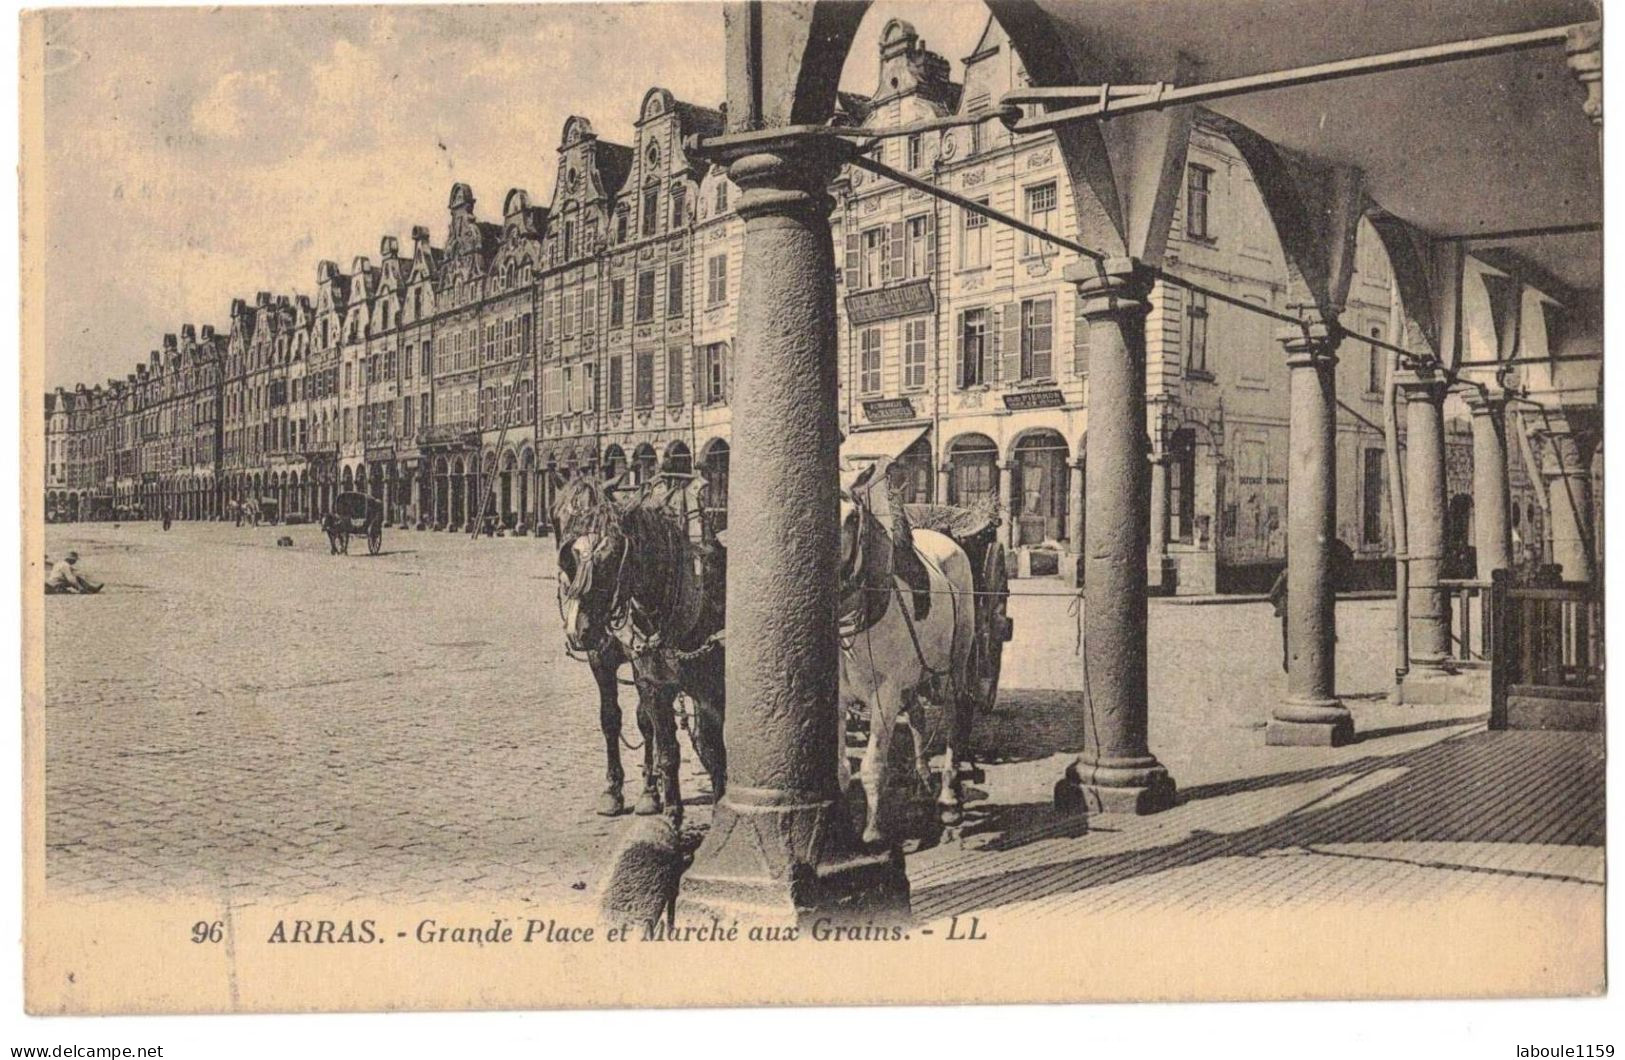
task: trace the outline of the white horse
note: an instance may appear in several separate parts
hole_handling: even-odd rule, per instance
[[[847,703],[862,703],[870,712],[869,742],[861,765],[861,780],[868,803],[864,842],[881,842],[879,823],[890,743],[899,714],[905,713],[913,743],[916,773],[928,792],[933,782],[919,699],[924,696],[942,705],[949,729],[936,800],[942,822],[955,825],[963,817],[957,764],[966,753],[972,715],[970,664],[974,631],[974,580],[969,559],[959,545],[940,532],[910,529],[900,504],[895,504],[885,461],[862,470],[845,490],[842,502],[840,592],[840,779],[843,792],[850,788],[851,772],[845,749]]]

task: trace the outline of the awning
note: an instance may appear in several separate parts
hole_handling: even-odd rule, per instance
[[[888,429],[855,432],[847,436],[842,444],[841,453],[843,463],[852,464],[882,459],[895,460],[921,439],[930,429],[929,423]]]

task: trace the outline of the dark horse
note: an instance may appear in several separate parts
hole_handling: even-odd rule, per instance
[[[683,517],[671,506],[677,491],[668,486],[646,485],[619,497],[618,484],[605,483],[589,475],[568,480],[551,477],[555,500],[550,513],[558,547],[560,612],[570,650],[585,653],[599,690],[601,726],[607,755],[607,785],[597,810],[603,816],[624,812],[620,750],[621,719],[616,673],[621,663],[630,662],[639,698],[636,720],[643,735],[644,790],[634,809],[640,814],[664,813],[678,824],[682,818],[675,699],[682,692],[696,705],[690,735],[718,799],[725,791],[726,769],[722,733],[724,709],[724,556],[715,540],[690,541]]]
[[[347,554],[348,544],[341,531],[341,520],[335,514],[329,513],[322,517],[321,528],[328,538],[330,549],[330,554],[335,555],[342,553]]]

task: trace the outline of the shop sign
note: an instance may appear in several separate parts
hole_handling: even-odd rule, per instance
[[[934,311],[934,300],[928,278],[897,286],[851,294],[846,297],[847,316],[852,324],[861,326],[892,318],[927,314]]]
[[[863,405],[867,420],[871,422],[895,422],[915,419],[916,413],[911,401],[906,398],[866,400]]]
[[[1007,409],[1014,411],[1059,407],[1065,404],[1064,395],[1059,389],[1047,390],[1027,391],[1004,394],[1003,399]]]
[[[392,447],[373,447],[365,449],[364,458],[367,462],[387,462],[393,460],[396,454]]]

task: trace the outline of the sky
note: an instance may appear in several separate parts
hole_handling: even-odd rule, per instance
[[[723,98],[723,23],[720,4],[688,2],[651,5],[609,3],[450,7],[429,6],[59,10],[45,15],[45,383],[49,387],[121,377],[184,323],[227,327],[230,300],[260,292],[313,294],[318,261],[335,260],[346,272],[357,255],[377,259],[381,236],[394,235],[407,247],[412,225],[428,225],[437,245],[445,239],[447,197],[454,181],[472,185],[480,218],[496,220],[508,188],[525,187],[538,205],[550,201],[556,148],[566,117],[581,113],[605,139],[628,143],[644,91],[656,84],[691,102],[715,107]],[[878,3],[866,14],[842,87],[868,94],[875,86],[878,33],[893,16],[909,19],[958,76],[987,16],[982,3]]]

